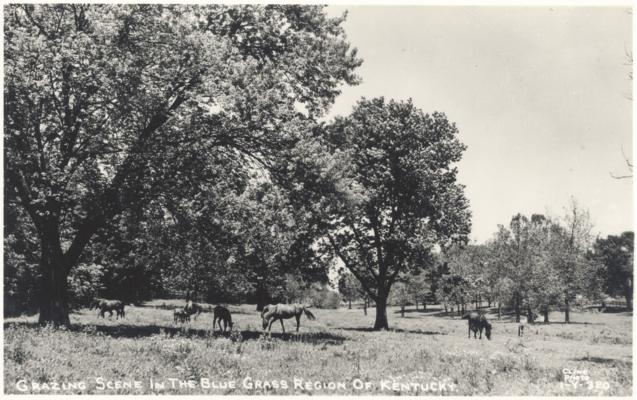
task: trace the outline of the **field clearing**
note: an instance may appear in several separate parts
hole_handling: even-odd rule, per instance
[[[303,315],[300,334],[295,334],[295,320],[286,320],[286,335],[281,334],[279,322],[273,323],[271,339],[261,333],[261,320],[253,305],[229,306],[235,322],[234,333],[225,336],[211,332],[212,314],[206,312],[186,326],[173,323],[172,310],[148,306],[183,305],[183,301],[156,300],[145,307],[127,307],[125,320],[95,318],[98,311],[85,309],[71,315],[72,329],[58,330],[36,326],[37,316],[6,319],[4,326],[4,384],[6,393],[23,393],[20,388],[32,393],[174,394],[341,394],[546,395],[613,395],[630,396],[632,392],[632,313],[572,313],[572,324],[555,323],[529,326],[524,338],[517,338],[517,325],[507,317],[499,321],[492,314],[493,332],[492,341],[467,339],[467,320],[446,316],[435,306],[428,312],[409,310],[402,319],[397,308],[388,309],[391,332],[373,332],[374,309],[370,308],[366,317],[361,309],[313,310],[318,320],[309,322]],[[44,382],[76,385],[65,390],[38,390]],[[579,384],[574,387],[565,369],[578,376]],[[552,321],[563,321],[563,313],[552,313]],[[151,381],[165,383],[163,388],[151,387]],[[113,384],[112,389],[102,387],[110,380]],[[180,385],[176,379],[195,382]],[[133,380],[140,381],[139,388],[134,388]],[[589,389],[586,379],[594,386]]]

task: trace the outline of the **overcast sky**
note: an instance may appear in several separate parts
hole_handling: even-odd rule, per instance
[[[330,115],[346,115],[360,96],[402,99],[413,98],[415,104],[426,112],[442,111],[459,127],[461,141],[469,146],[459,167],[459,181],[465,185],[472,212],[472,239],[482,242],[490,238],[500,224],[507,225],[514,213],[543,213],[560,217],[572,196],[591,213],[596,232],[606,235],[633,229],[632,204],[632,179],[614,180],[609,173],[628,173],[622,154],[622,146],[627,156],[632,157],[632,102],[629,98],[631,89],[625,51],[632,48],[631,14],[624,8],[580,8],[373,6],[329,6],[329,13],[335,15],[349,9],[348,19],[344,26],[350,40],[365,62],[358,71],[364,82],[360,86],[344,88]]]

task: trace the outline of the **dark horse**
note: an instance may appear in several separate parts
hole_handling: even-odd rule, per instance
[[[116,300],[109,300],[101,299],[97,305],[99,309],[98,317],[105,318],[105,312],[107,311],[110,313],[109,318],[113,316],[113,310],[116,311],[116,318],[125,317],[125,311],[124,309],[125,305],[122,301]]]
[[[102,303],[103,302],[108,300],[101,298],[95,298],[90,302],[89,309],[99,309]]]
[[[200,305],[191,301],[187,301],[185,308],[184,306],[184,310],[188,315],[189,316],[194,315],[194,319],[196,320],[198,316],[202,313],[203,309],[204,308]]]
[[[175,309],[173,314],[174,316],[174,322],[176,323],[180,322],[181,323],[189,322],[190,321],[190,317],[188,313],[182,308],[178,308],[180,309]]]
[[[213,330],[215,329],[215,325],[218,323],[220,331],[223,330],[224,333],[228,325],[232,330],[233,324],[232,320],[231,315],[228,309],[222,306],[216,306],[214,309],[213,326]],[[222,330],[221,323],[223,320],[224,326]]]
[[[468,319],[468,338],[472,337],[471,336],[471,331],[475,332],[474,333],[474,339],[479,330],[481,340],[482,336],[482,331],[485,330],[485,335],[488,340],[492,339],[491,338],[491,323],[489,323],[485,316],[476,312],[471,312],[461,317],[464,319]]]
[[[299,332],[301,314],[304,313],[309,320],[316,320],[315,316],[303,305],[299,304],[279,304],[273,305],[271,304],[264,307],[261,314],[263,322],[263,330],[267,327],[269,333],[273,323],[278,319],[281,323],[283,333],[285,333],[283,319],[288,319],[294,317],[296,318],[297,326],[296,331]]]

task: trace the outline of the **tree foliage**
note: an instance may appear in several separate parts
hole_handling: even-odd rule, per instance
[[[21,4],[4,7],[5,91],[5,185],[28,214],[40,241],[42,285],[40,322],[68,323],[66,275],[77,265],[88,243],[108,222],[136,204],[147,203],[178,183],[187,183],[192,187],[213,179],[202,165],[215,164],[219,157],[257,161],[268,167],[284,149],[294,146],[305,126],[324,112],[339,92],[339,85],[358,81],[352,71],[361,63],[347,42],[341,24],[344,18],[328,18],[319,6],[292,6],[88,5],[72,4],[38,5]],[[307,110],[307,115],[297,112],[300,104]]]
[[[593,259],[603,267],[604,275],[604,284],[606,292],[612,296],[621,295],[626,299],[628,309],[632,310],[634,271],[634,232],[624,232],[620,235],[610,235],[605,238],[598,238],[594,244],[593,253]]]
[[[382,98],[359,101],[349,117],[339,118],[328,128],[330,146],[346,153],[350,158],[350,188],[354,194],[348,201],[329,208],[327,249],[339,259],[360,282],[366,293],[377,303],[376,329],[388,329],[385,307],[392,286],[402,271],[422,269],[427,263],[434,244],[448,245],[454,240],[462,240],[469,233],[469,212],[462,185],[456,183],[457,169],[452,165],[460,159],[464,147],[456,137],[457,129],[442,113],[424,114],[410,102],[386,101]]]

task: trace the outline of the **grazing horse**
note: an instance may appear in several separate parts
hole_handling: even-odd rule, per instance
[[[232,331],[233,324],[230,313],[228,309],[222,306],[217,306],[214,308],[213,327],[213,331],[215,328],[215,324],[218,323],[220,331],[222,330],[221,324],[222,320],[224,324],[223,330],[224,334],[228,325]]]
[[[175,309],[174,312],[174,321],[175,323],[179,322],[183,323],[191,321],[190,320],[190,315],[183,309]]]
[[[124,308],[125,306],[123,302],[118,300],[101,300],[99,304],[99,310],[98,317],[100,316],[105,319],[105,312],[107,311],[110,313],[109,318],[111,318],[113,314],[113,310],[117,311],[116,312],[116,318],[119,319],[119,317],[125,317],[125,312]]]
[[[527,322],[521,319],[518,325],[518,335],[519,337],[523,337],[524,335],[524,330],[526,326]]]
[[[197,303],[193,302],[189,300],[184,308],[184,310],[188,315],[189,317],[193,315],[194,315],[194,319],[196,320],[198,316],[202,313],[203,309],[203,307]]]
[[[280,320],[283,332],[285,334],[283,319],[287,319],[295,317],[297,322],[297,326],[296,331],[299,332],[301,314],[304,313],[309,320],[316,320],[315,316],[303,305],[299,304],[279,304],[273,305],[271,304],[264,307],[261,314],[263,322],[263,329],[268,328],[268,333],[270,331],[273,321]]]
[[[461,317],[464,319],[468,319],[468,338],[472,337],[471,336],[471,331],[475,332],[474,333],[474,339],[479,330],[481,340],[482,336],[482,331],[485,330],[486,339],[491,340],[491,323],[489,323],[485,316],[476,312],[471,312]]]
[[[520,322],[518,324],[518,334],[519,338],[524,336],[524,332],[527,325],[528,324],[534,324],[539,315],[529,309],[527,312],[526,320],[520,318]]]
[[[99,309],[101,306],[102,302],[107,301],[106,299],[100,298],[94,298],[90,303],[89,308],[90,310],[95,309]]]

